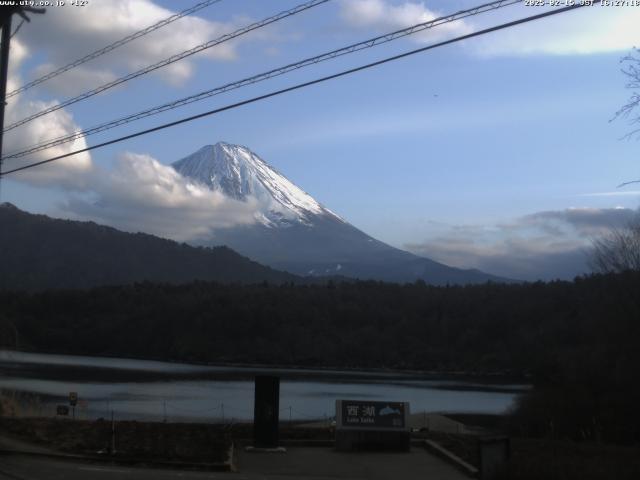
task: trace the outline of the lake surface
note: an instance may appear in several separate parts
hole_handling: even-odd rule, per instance
[[[57,404],[66,404],[69,392],[77,392],[79,399],[76,417],[91,419],[110,416],[112,411],[117,419],[188,421],[249,420],[253,415],[254,374],[275,374],[281,376],[280,418],[284,420],[329,419],[334,416],[336,399],[365,399],[385,401],[408,401],[412,412],[450,412],[503,413],[511,407],[518,395],[528,389],[528,385],[479,382],[474,380],[413,373],[295,369],[251,367],[207,366],[127,359],[38,354],[0,350],[0,388],[6,392],[30,392],[19,396],[23,405],[21,414],[37,416],[53,416]]]

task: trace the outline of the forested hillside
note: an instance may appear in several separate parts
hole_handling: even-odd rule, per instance
[[[42,215],[35,215],[22,211],[10,204],[0,204],[0,289],[33,290],[52,288],[86,288],[94,286],[128,284],[144,281],[168,282],[177,284],[200,280],[234,283],[258,283],[263,281],[278,282],[295,281],[297,277],[256,263],[226,247],[198,248],[142,233],[127,233],[91,222],[83,222],[55,219]]]

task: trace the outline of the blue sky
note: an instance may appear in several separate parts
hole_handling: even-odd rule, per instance
[[[639,44],[640,7],[602,7],[596,6],[441,48],[320,85],[99,150],[3,180],[2,199],[27,210],[72,218],[84,218],[72,208],[74,197],[102,198],[106,190],[123,193],[123,210],[140,213],[140,229],[156,233],[145,221],[149,200],[110,185],[133,153],[165,165],[219,140],[246,145],[322,203],[364,231],[388,243],[459,267],[473,267],[523,279],[569,277],[584,270],[584,248],[608,227],[627,221],[638,205],[640,187],[615,188],[619,183],[640,178],[639,143],[621,139],[631,128],[624,120],[608,122],[629,97],[619,59]],[[210,51],[43,118],[8,135],[6,151],[52,135],[86,127],[320,53],[480,3],[469,1],[334,0],[241,38],[222,49]],[[184,49],[298,4],[294,1],[225,0],[99,59],[20,95],[9,108],[9,123],[51,102],[60,101]],[[23,27],[13,40],[11,88],[195,3],[151,0],[93,1],[86,7],[52,9]],[[186,116],[505,21],[543,11],[537,7],[512,6],[296,72],[88,138],[87,145],[122,134]],[[29,160],[8,160],[5,169]],[[186,214],[175,230],[184,228]]]

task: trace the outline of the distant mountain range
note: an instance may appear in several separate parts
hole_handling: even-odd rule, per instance
[[[340,275],[348,277],[399,282],[412,282],[420,279],[432,284],[500,282],[511,281],[473,269],[459,269],[392,247],[364,233],[325,207],[246,147],[220,142],[214,145],[205,146],[194,153],[172,164],[175,170],[184,176],[234,199],[244,201],[250,198],[258,200],[254,224],[216,230],[209,245],[226,245],[248,257],[277,269],[304,276]]]
[[[182,283],[199,280],[246,284],[266,281],[271,283],[298,282],[302,279],[288,273],[277,271],[259,264],[225,247],[206,248],[189,246],[143,233],[131,234],[90,222],[83,222],[53,219],[46,216],[27,213],[8,203],[2,203],[0,207],[0,289],[21,290],[35,290],[51,288],[82,288],[103,285],[118,285],[144,281]]]

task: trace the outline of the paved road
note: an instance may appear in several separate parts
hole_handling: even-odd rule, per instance
[[[330,448],[313,447],[309,448],[290,448],[286,454],[248,453],[240,452],[238,456],[239,473],[178,471],[176,470],[92,464],[21,455],[0,455],[0,480],[84,480],[88,479],[105,480],[168,480],[177,479],[186,480],[223,479],[232,480],[334,480],[338,479],[361,480],[412,479],[457,480],[469,480],[466,476],[446,463],[419,448],[412,449],[411,453],[339,453]]]
[[[466,476],[450,465],[420,448],[412,448],[410,453],[361,452],[355,453],[345,453],[337,452],[330,448],[310,447],[312,448],[290,448],[286,454],[267,454],[238,452],[238,466],[240,471],[251,479],[282,480],[302,479],[325,480],[347,479],[352,480],[385,480],[389,479],[416,480],[432,479],[437,480],[469,480]]]
[[[223,479],[237,478],[239,480],[249,480],[245,476],[231,473],[217,472],[206,472],[180,471],[165,469],[151,469],[113,465],[104,465],[89,463],[83,463],[19,455],[1,455],[0,460],[0,480],[85,480],[89,479],[104,480],[171,480],[175,479],[188,480]]]

